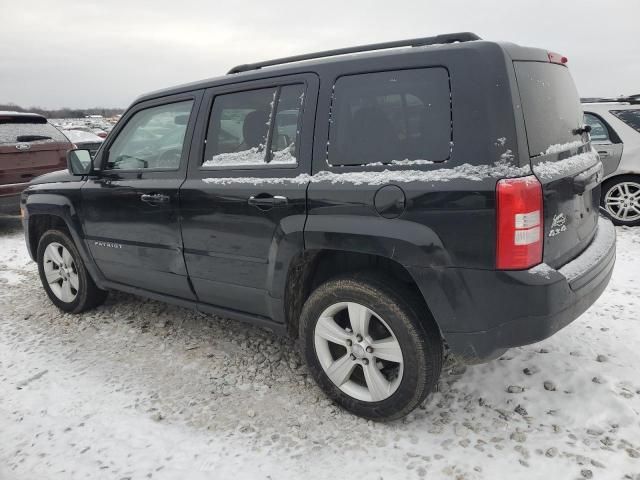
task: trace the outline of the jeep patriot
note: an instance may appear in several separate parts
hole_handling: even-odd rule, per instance
[[[437,383],[445,353],[469,363],[492,360],[509,348],[541,341],[576,319],[600,296],[609,281],[615,260],[615,232],[611,222],[600,213],[599,202],[603,167],[594,149],[565,56],[544,50],[482,40],[468,32],[321,52],[238,66],[224,76],[151,93],[136,99],[92,160],[88,150],[70,150],[67,170],[37,177],[22,194],[21,207],[27,244],[49,299],[62,311],[78,313],[99,305],[112,288],[252,323],[297,338],[311,374],[330,398],[357,415],[376,420],[399,419],[420,404]]]

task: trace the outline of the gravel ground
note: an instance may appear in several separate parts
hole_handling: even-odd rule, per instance
[[[312,478],[342,477],[375,479],[410,478],[603,478],[640,480],[640,329],[638,273],[640,269],[640,229],[617,228],[619,256],[613,280],[602,298],[581,318],[545,342],[512,350],[492,363],[465,368],[448,363],[438,388],[421,407],[403,420],[383,425],[355,418],[327,400],[311,380],[293,342],[275,336],[265,330],[120,293],[112,293],[104,306],[81,315],[62,314],[48,301],[40,284],[35,266],[28,258],[18,220],[0,217],[0,433],[0,480],[103,478],[107,479]]]

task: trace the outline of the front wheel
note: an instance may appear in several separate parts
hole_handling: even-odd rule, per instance
[[[601,204],[610,215],[613,221],[617,225],[633,226],[640,225],[640,177],[631,175],[623,175],[621,176],[612,178],[605,182],[602,188],[602,193]]]
[[[38,245],[37,255],[39,275],[44,288],[51,301],[61,310],[72,313],[79,313],[103,303],[107,296],[107,292],[98,288],[86,270],[79,253],[73,242],[66,233],[58,230],[49,230],[42,235]]]
[[[335,278],[325,283],[315,290],[304,305],[300,322],[300,336],[304,355],[314,378],[327,395],[352,413],[372,420],[393,420],[406,415],[420,404],[434,387],[440,374],[443,355],[442,341],[434,322],[422,304],[410,295],[402,293],[378,276],[366,274]]]

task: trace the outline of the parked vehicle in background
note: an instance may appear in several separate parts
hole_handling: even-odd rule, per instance
[[[101,128],[92,128],[92,133],[99,137],[103,139],[107,137],[108,133],[104,130]]]
[[[66,129],[62,131],[66,137],[78,148],[88,150],[93,158],[104,141],[104,139],[90,132],[74,129]]]
[[[640,225],[640,95],[614,99],[591,99],[583,104],[586,123],[591,126],[591,140],[597,149],[604,166],[605,180],[602,187],[601,203],[617,225]]]
[[[129,108],[92,161],[86,150],[71,151],[67,170],[36,179],[22,196],[25,239],[47,295],[62,311],[78,313],[104,302],[108,289],[121,290],[260,325],[298,338],[311,374],[329,397],[357,415],[378,420],[399,418],[418,406],[436,386],[446,349],[464,363],[484,362],[503,354],[506,349],[540,341],[567,325],[593,304],[607,286],[615,261],[615,229],[609,220],[598,215],[602,165],[589,140],[580,101],[564,57],[539,49],[486,41],[466,32],[312,54],[234,67],[226,76],[146,94]]]
[[[72,143],[57,129],[43,117],[37,114],[16,112],[0,111],[0,213],[11,214],[18,214],[20,194],[31,179],[39,175],[64,168],[66,164],[66,152],[73,147]]]

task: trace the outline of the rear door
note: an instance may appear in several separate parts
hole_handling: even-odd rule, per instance
[[[615,132],[605,120],[595,113],[585,111],[584,117],[585,123],[591,127],[590,137],[592,143],[595,147],[603,164],[604,172],[605,177],[611,174],[617,169],[621,159],[623,148],[623,143]]]
[[[514,64],[527,136],[531,167],[542,184],[543,192],[544,247],[543,258],[547,264],[557,267],[571,260],[586,248],[594,236],[598,221],[600,186],[603,174],[598,154],[592,149],[588,134],[583,131],[584,121],[579,96],[567,67],[559,64],[535,61],[516,61]]]
[[[100,270],[107,280],[153,292],[191,300],[195,298],[188,282],[182,251],[179,211],[179,188],[185,178],[191,137],[202,91],[196,91],[139,104],[127,112],[95,160],[102,168],[96,175],[91,176],[82,189],[82,214],[87,244]]]
[[[271,288],[285,275],[290,258],[304,248],[302,233],[306,216],[306,191],[310,172],[314,116],[318,85],[318,78],[310,73],[213,88],[208,91],[203,102],[204,113],[200,115],[199,138],[194,138],[194,153],[190,161],[188,177],[180,192],[184,254],[190,280],[200,302],[274,319],[278,318],[277,304],[282,301],[282,288]]]

